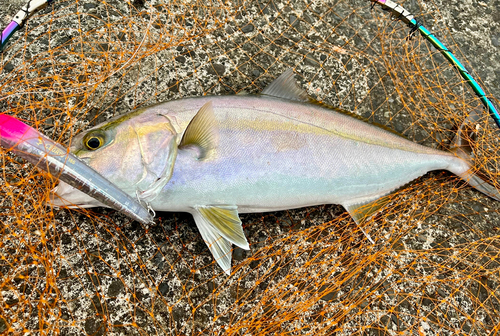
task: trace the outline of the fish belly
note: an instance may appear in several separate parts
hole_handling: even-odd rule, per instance
[[[420,146],[369,124],[324,108],[310,104],[300,104],[278,101],[258,99],[237,102],[213,100],[214,112],[219,123],[219,144],[215,152],[204,160],[196,160],[190,150],[179,150],[172,178],[152,205],[156,210],[169,211],[190,211],[194,206],[211,205],[237,205],[240,213],[282,210],[320,204],[350,204],[368,201],[385,195],[431,170],[447,169],[458,159],[448,153]],[[185,109],[185,114],[190,116],[197,107],[207,101],[201,98],[191,109]],[[176,106],[178,112],[177,119],[182,119],[182,107]],[[336,122],[345,124],[346,120],[354,125],[331,125]],[[368,131],[360,134],[357,123]],[[298,106],[299,110],[294,115],[289,112]]]

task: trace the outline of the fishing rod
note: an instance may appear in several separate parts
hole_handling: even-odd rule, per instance
[[[437,49],[459,72],[462,77],[469,85],[481,101],[499,128],[500,128],[500,114],[490,100],[486,96],[484,91],[476,80],[471,75],[467,69],[462,64],[445,45],[441,42],[428,30],[418,21],[414,17],[410,12],[398,4],[390,0],[371,0],[373,9],[377,4],[384,10],[390,12],[391,16],[407,24],[410,29],[409,38],[411,38],[417,31]]]
[[[38,10],[51,3],[54,0],[29,0],[25,6],[16,14],[12,20],[2,32],[1,35],[0,47],[0,51],[2,51],[8,41],[13,35],[13,34],[23,26],[31,15]]]
[[[500,129],[500,114],[490,100],[486,96],[485,92],[479,84],[462,64],[444,44],[440,41],[418,21],[413,16],[410,12],[400,5],[390,0],[370,0],[372,4],[373,9],[375,5],[379,5],[384,10],[390,12],[392,16],[406,24],[410,29],[409,37],[412,37],[417,31],[437,49],[459,72],[462,77],[469,85],[478,97],[497,125]],[[50,4],[54,0],[29,0],[27,4],[20,10],[6,28],[1,32],[0,51],[3,49],[8,41],[16,31],[22,27],[29,17],[29,16],[46,5]]]
[[[23,26],[31,15],[37,11],[41,9],[47,5],[51,4],[54,0],[29,0],[25,6],[16,14],[12,20],[2,32],[0,42],[0,52],[2,51],[9,40],[14,34],[18,30]],[[126,2],[130,4],[130,1],[126,1]]]

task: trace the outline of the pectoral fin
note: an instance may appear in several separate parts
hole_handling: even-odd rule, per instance
[[[379,211],[383,206],[387,205],[390,199],[387,195],[382,197],[378,198],[359,203],[348,203],[342,204],[356,223],[360,229],[370,242],[374,244],[373,239],[365,232],[361,226],[363,223]]]
[[[203,105],[190,122],[185,131],[179,146],[180,149],[190,146],[196,146],[200,151],[197,159],[203,159],[209,151],[215,149],[218,144],[218,131],[217,122],[212,107],[211,100]]]
[[[227,274],[230,274],[231,264],[231,243],[232,243],[244,249],[249,249],[249,245],[243,232],[241,222],[239,218],[236,206],[200,206],[194,208],[193,216],[202,236],[217,262]]]

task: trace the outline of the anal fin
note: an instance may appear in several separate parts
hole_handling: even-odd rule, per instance
[[[356,223],[359,228],[371,243],[376,244],[373,240],[363,229],[361,225],[365,222],[375,214],[383,207],[389,203],[390,199],[388,195],[382,197],[369,200],[364,202],[348,203],[342,204]]]
[[[232,243],[244,249],[249,250],[249,245],[243,231],[241,221],[238,216],[237,207],[233,205],[223,205],[221,206],[199,206],[194,208],[193,216],[203,238],[217,262],[226,273],[230,275],[231,267],[231,245]]]

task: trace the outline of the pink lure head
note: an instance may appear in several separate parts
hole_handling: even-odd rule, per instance
[[[29,133],[33,133],[37,134],[38,132],[31,127],[24,123],[14,117],[4,114],[0,114],[0,138],[4,138],[4,141],[8,141],[14,144],[18,142],[22,139]]]

